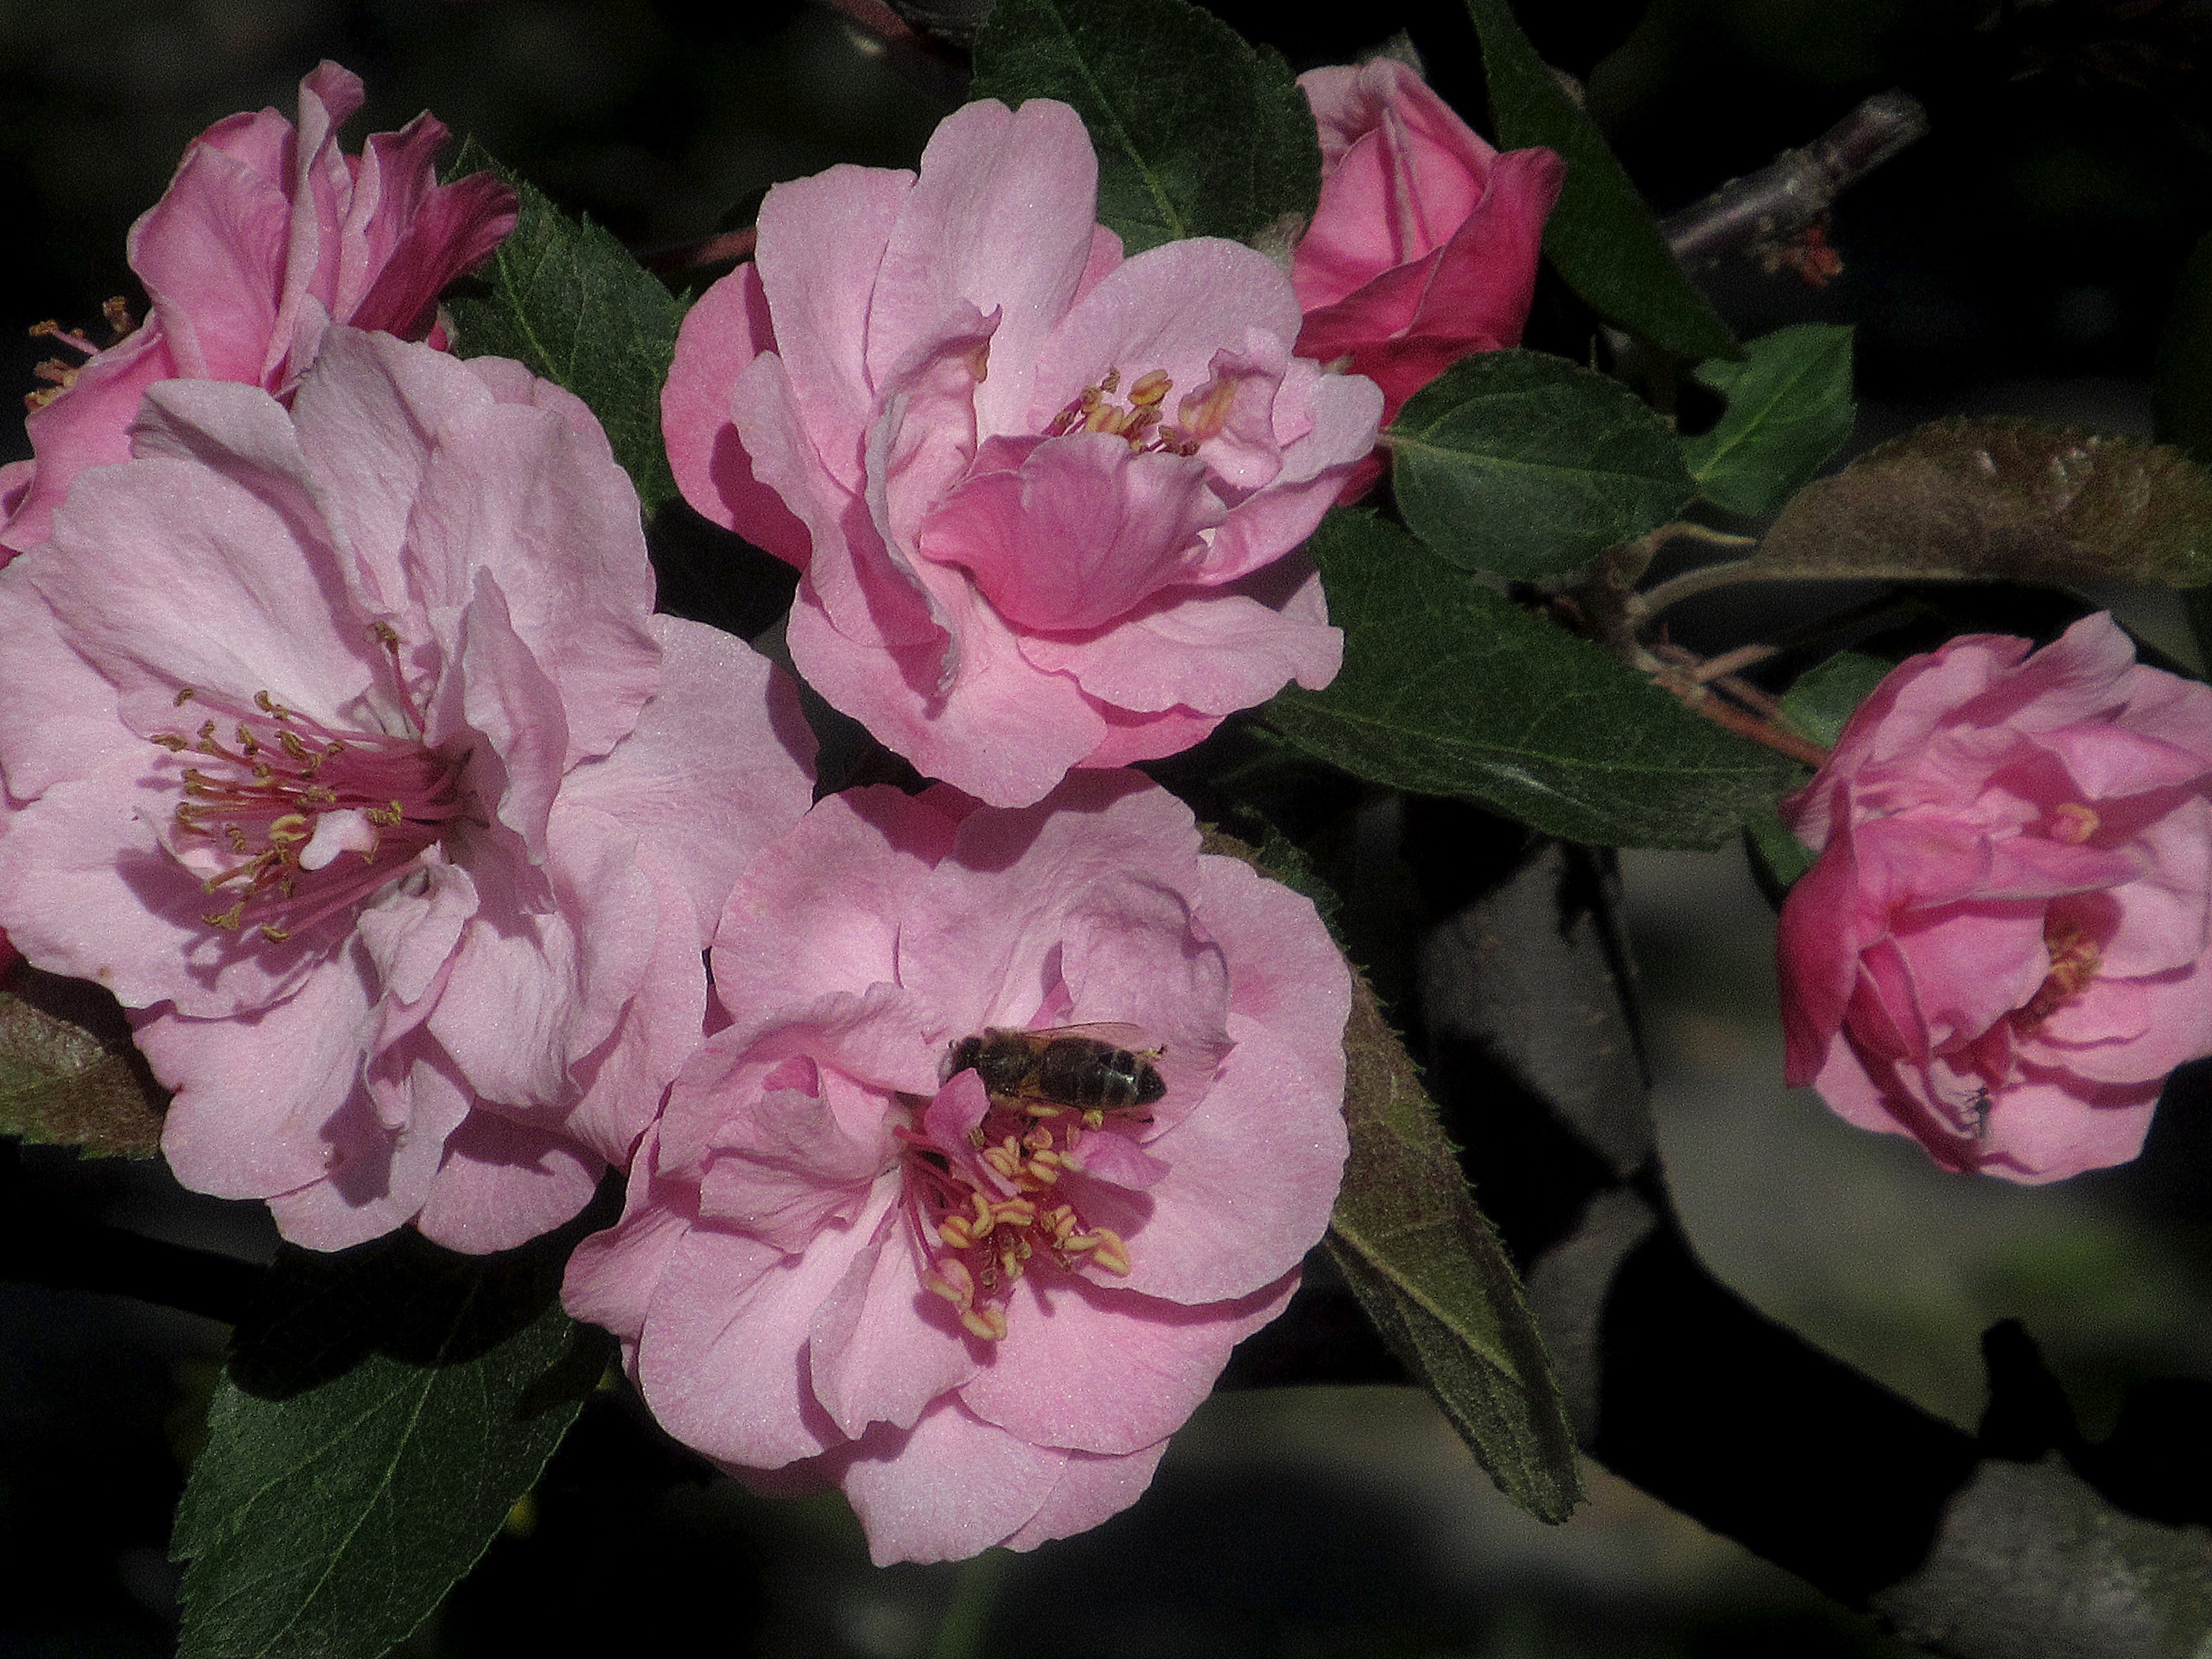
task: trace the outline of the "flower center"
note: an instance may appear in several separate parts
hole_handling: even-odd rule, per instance
[[[927,1241],[933,1237],[939,1246],[921,1279],[925,1287],[954,1304],[963,1328],[988,1341],[1006,1335],[1005,1298],[1034,1262],[1048,1261],[1069,1272],[1085,1263],[1116,1276],[1130,1271],[1126,1242],[1111,1228],[1087,1225],[1073,1205],[1054,1191],[1063,1172],[1082,1170],[1081,1148],[1087,1138],[1116,1133],[1106,1122],[1123,1109],[1082,1109],[1047,1101],[993,1097],[982,1121],[968,1133],[970,1159],[951,1157],[919,1134],[904,1131],[906,1199]]]
[[[414,730],[405,735],[331,727],[285,706],[264,689],[247,708],[188,685],[175,700],[215,711],[193,733],[155,733],[151,740],[168,753],[201,757],[182,769],[171,852],[201,879],[204,891],[232,901],[201,917],[210,927],[234,933],[250,922],[265,939],[281,944],[297,929],[367,897],[409,870],[468,808],[462,781],[465,758],[442,757],[422,742],[419,717],[398,669],[398,636],[381,623],[370,630],[387,653]]]
[[[33,374],[48,384],[25,394],[26,409],[33,413],[72,387],[82,365],[52,357],[33,366]],[[33,337],[50,337],[83,354],[88,360],[102,350],[81,333],[64,330],[57,320],[49,319],[33,325],[28,331]],[[110,348],[125,338],[137,326],[120,296],[107,300],[101,309],[110,328]]]
[[[2094,978],[2101,963],[2101,950],[2084,930],[2070,921],[2050,921],[2045,925],[2045,941],[2051,963],[2049,973],[2027,1003],[2010,1015],[2015,1030],[2025,1032],[2033,1030],[2063,1004],[2078,995]]]
[[[1117,368],[1090,386],[1054,416],[1044,435],[1060,436],[1079,431],[1104,432],[1124,437],[1133,452],[1194,455],[1202,443],[1224,428],[1236,389],[1234,383],[1218,375],[1177,402],[1176,422],[1165,422],[1164,410],[1174,382],[1165,372],[1155,369],[1139,377],[1130,386],[1124,399],[1116,402],[1121,376]]]
[[[2069,845],[2081,845],[2096,833],[2100,825],[2100,817],[2092,808],[2082,803],[2063,802],[2052,807],[2047,832],[2051,838]]]

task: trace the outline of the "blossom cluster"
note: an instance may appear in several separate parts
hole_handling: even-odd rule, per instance
[[[1556,160],[1495,155],[1396,67],[1309,77],[1332,181],[1291,272],[1231,241],[1174,241],[1130,258],[1094,215],[1097,165],[1080,118],[1062,104],[970,104],[944,123],[915,173],[844,167],[773,190],[761,209],[757,254],[690,310],[663,399],[669,459],[692,504],[802,571],[786,637],[797,672],[935,783],[814,798],[813,746],[791,677],[740,639],[656,613],[637,494],[588,407],[510,361],[458,357],[438,297],[514,228],[516,198],[489,173],[438,183],[435,119],[340,147],[362,83],[328,63],[301,82],[296,120],[266,109],[210,128],[129,242],[151,309],[104,347],[68,333],[27,423],[33,455],[0,475],[0,947],[112,991],[171,1102],[162,1151],[188,1187],[265,1202],[288,1239],[331,1250],[407,1225],[463,1252],[511,1248],[575,1217],[611,1168],[628,1181],[623,1219],[574,1251],[565,1299],[618,1334],[636,1384],[672,1431],[749,1479],[842,1485],[881,1559],[945,1558],[1086,1528],[1131,1502],[1237,1341],[1281,1310],[1329,1216],[1347,1150],[1341,1106],[1350,975],[1310,904],[1235,860],[1203,852],[1190,811],[1127,764],[1180,751],[1290,682],[1325,686],[1342,648],[1301,544],[1333,501],[1365,486],[1383,412],[1455,356],[1517,338]]]

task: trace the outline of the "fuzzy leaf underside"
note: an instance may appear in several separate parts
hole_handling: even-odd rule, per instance
[[[2190,587],[2212,580],[2212,475],[2174,448],[2021,420],[1960,417],[1931,423],[1870,451],[1840,472],[1803,489],[1785,507],[1761,544],[1759,560],[1778,573],[1830,579],[2075,580],[2097,579]]]
[[[167,1097],[131,1046],[126,1021],[112,998],[94,986],[40,973],[20,963],[9,971],[0,995],[0,1133],[33,1145],[73,1145],[86,1156],[150,1158],[158,1153]]]
[[[1346,1038],[1351,1157],[1327,1242],[1334,1259],[1389,1346],[1426,1384],[1502,1492],[1542,1520],[1564,1522],[1583,1494],[1571,1427],[1520,1283],[1492,1226],[1477,1206],[1417,1073],[1364,980],[1356,980],[1353,1010]]]

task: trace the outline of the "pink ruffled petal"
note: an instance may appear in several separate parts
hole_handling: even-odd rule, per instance
[[[657,1285],[638,1346],[637,1373],[641,1389],[659,1420],[673,1433],[708,1455],[758,1468],[776,1468],[837,1444],[838,1432],[813,1399],[806,1377],[805,1345],[813,1313],[870,1239],[890,1202],[892,1187],[888,1183],[851,1227],[819,1234],[804,1255],[787,1255],[763,1243],[703,1226],[690,1230],[673,1251]]]
[[[957,676],[948,687],[942,684],[943,647],[883,648],[850,639],[802,593],[788,623],[787,641],[799,673],[831,703],[861,718],[876,738],[921,770],[993,805],[1024,805],[1041,799],[1104,737],[1103,719],[1072,679],[1036,669],[1021,653],[1019,636],[958,575],[947,572],[948,580],[937,587],[958,637]]]
[[[968,1414],[956,1401],[945,1401],[908,1431],[877,1429],[854,1448],[841,1474],[841,1484],[867,1533],[872,1559],[877,1565],[965,1559],[1009,1537],[1037,1515],[1056,1486],[1069,1455],[1054,1449],[1036,1446]]]
[[[690,307],[680,327],[673,362],[662,393],[662,428],[672,471],[685,500],[702,514],[796,567],[805,568],[811,544],[806,528],[774,489],[757,477],[731,415],[731,391],[737,377],[759,354],[775,349],[774,329],[757,269],[750,261],[714,284]]]
[[[1061,926],[1072,903],[1096,881],[1124,879],[1128,870],[1146,870],[1168,875],[1194,867],[1199,837],[1188,810],[1133,773],[1085,773],[1071,777],[1044,805],[978,815],[961,824],[954,847],[924,887],[909,899],[898,945],[898,979],[927,996],[948,1041],[994,1025],[1027,1026],[1057,978]]]
[[[311,975],[292,997],[258,1014],[207,1021],[167,1013],[139,1022],[135,1040],[158,1078],[178,1091],[163,1121],[163,1154],[181,1182],[220,1197],[266,1198],[323,1178],[331,1166],[327,1126],[361,1087],[353,1033],[374,1002],[364,962],[351,952]]]
[[[442,1163],[415,1223],[424,1236],[454,1250],[478,1254],[514,1248],[561,1225],[580,1212],[592,1200],[605,1163],[563,1138],[518,1124],[492,1113],[477,1110],[447,1139]]]
[[[1146,372],[1163,371],[1174,382],[1165,408],[1207,383],[1214,355],[1224,343],[1244,343],[1248,330],[1260,330],[1286,342],[1296,338],[1301,324],[1297,300],[1283,271],[1263,255],[1238,243],[1204,237],[1164,244],[1126,260],[1067,312],[1040,347],[1026,428],[1035,432],[1110,372],[1119,370],[1127,386]]]
[[[563,784],[562,800],[595,807],[627,823],[648,841],[689,891],[700,920],[699,945],[706,945],[740,867],[805,814],[811,798],[815,739],[800,715],[795,685],[763,657],[720,630],[673,617],[649,617],[647,629],[661,653],[658,687],[631,731],[607,756],[574,769]]]
[[[966,306],[1001,318],[991,349],[991,374],[975,393],[977,417],[985,434],[1030,431],[1030,378],[1042,342],[1073,304],[1092,255],[1097,163],[1082,118],[1068,106],[1039,99],[1012,111],[994,100],[971,101],[939,125],[924,153],[918,178],[904,200],[878,272],[866,329],[868,367],[878,381],[945,315]]]
[[[876,1422],[910,1429],[933,1401],[969,1380],[980,1369],[975,1344],[963,1334],[946,1303],[921,1288],[919,1263],[902,1218],[894,1211],[819,1306],[810,1327],[810,1376],[815,1397],[843,1433],[857,1440]]]
[[[961,1402],[974,1414],[1032,1443],[1109,1455],[1130,1455],[1158,1443],[1181,1425],[1210,1392],[1234,1345],[1280,1314],[1298,1283],[1297,1270],[1239,1301],[1190,1308],[1061,1275],[1025,1277],[1024,1292],[1009,1302],[1007,1336],[994,1346],[990,1363],[959,1388]]]
[[[1227,510],[1209,486],[1207,468],[1197,458],[1133,453],[1127,441],[1108,433],[1078,433],[1035,447],[1015,471],[979,472],[946,496],[927,522],[926,550],[930,557],[965,568],[1001,616],[1024,629],[1079,633],[1108,626],[1163,588],[1192,575],[1203,554],[1201,533],[1220,524]]]
[[[756,266],[774,321],[775,348],[789,378],[794,407],[817,463],[842,489],[856,494],[860,487],[862,443],[873,416],[873,380],[864,352],[871,301],[895,224],[914,182],[914,174],[842,165],[811,178],[776,185],[762,203]],[[738,422],[748,450],[760,459],[742,410]],[[727,361],[725,374],[734,383],[745,364]],[[805,518],[788,489],[781,490],[785,501]]]
[[[1039,667],[1068,674],[1090,695],[1116,708],[1135,714],[1163,714],[1180,708],[1215,718],[1266,702],[1292,679],[1314,690],[1329,684],[1342,662],[1342,634],[1322,619],[1307,620],[1287,607],[1279,611],[1237,590],[1181,587],[1161,592],[1146,607],[1085,637],[1035,636],[1023,641],[1024,654]],[[1319,599],[1319,580],[1312,580],[1312,595]]]
[[[748,866],[732,888],[714,945],[713,969],[717,996],[735,1017],[750,1021],[763,1011],[800,1004],[832,991],[860,991],[873,983],[897,983],[898,921],[952,842],[957,824],[937,809],[887,786],[846,792],[822,801],[792,830]]]
[[[1169,1164],[1171,1176],[1133,1200],[1100,1182],[1067,1182],[1086,1221],[1113,1227],[1128,1238],[1131,1271],[1113,1282],[1144,1294],[1194,1305],[1246,1297],[1293,1269],[1325,1231],[1348,1152],[1339,1080],[1334,1094],[1275,1034],[1232,1012],[1229,1027],[1235,1043],[1203,1101],[1182,1121],[1147,1143],[1146,1152]],[[1261,1113],[1271,1115],[1261,1155],[1251,1124]]]
[[[53,517],[76,477],[89,467],[118,464],[131,458],[130,428],[146,388],[179,372],[157,319],[82,364],[68,388],[27,416],[26,433],[36,453],[35,465],[15,476],[21,493],[3,503],[7,519],[0,526],[0,548],[19,552],[42,543],[52,532]]]
[[[1027,1523],[1004,1540],[1003,1547],[1019,1552],[1091,1528],[1131,1506],[1148,1488],[1168,1444],[1164,1440],[1147,1449],[1118,1456],[1071,1451],[1045,1502]]]

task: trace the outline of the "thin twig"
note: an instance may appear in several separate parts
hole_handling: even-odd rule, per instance
[[[1693,673],[1693,678],[1698,684],[1706,684],[1735,675],[1739,670],[1752,666],[1780,654],[1780,647],[1771,644],[1755,643],[1744,646],[1705,660]]]
[[[1785,152],[1763,169],[1729,181],[1698,203],[1663,220],[1661,227],[1679,261],[1691,270],[1787,240],[1820,217],[1839,192],[1927,134],[1930,126],[1925,108],[1908,93],[1894,88],[1867,99],[1823,135],[1802,149]]]
[[[1684,599],[1705,592],[1739,582],[1782,578],[1802,573],[1768,564],[1756,557],[1712,563],[1687,571],[1628,597],[1628,610],[1636,621],[1648,621]]]

